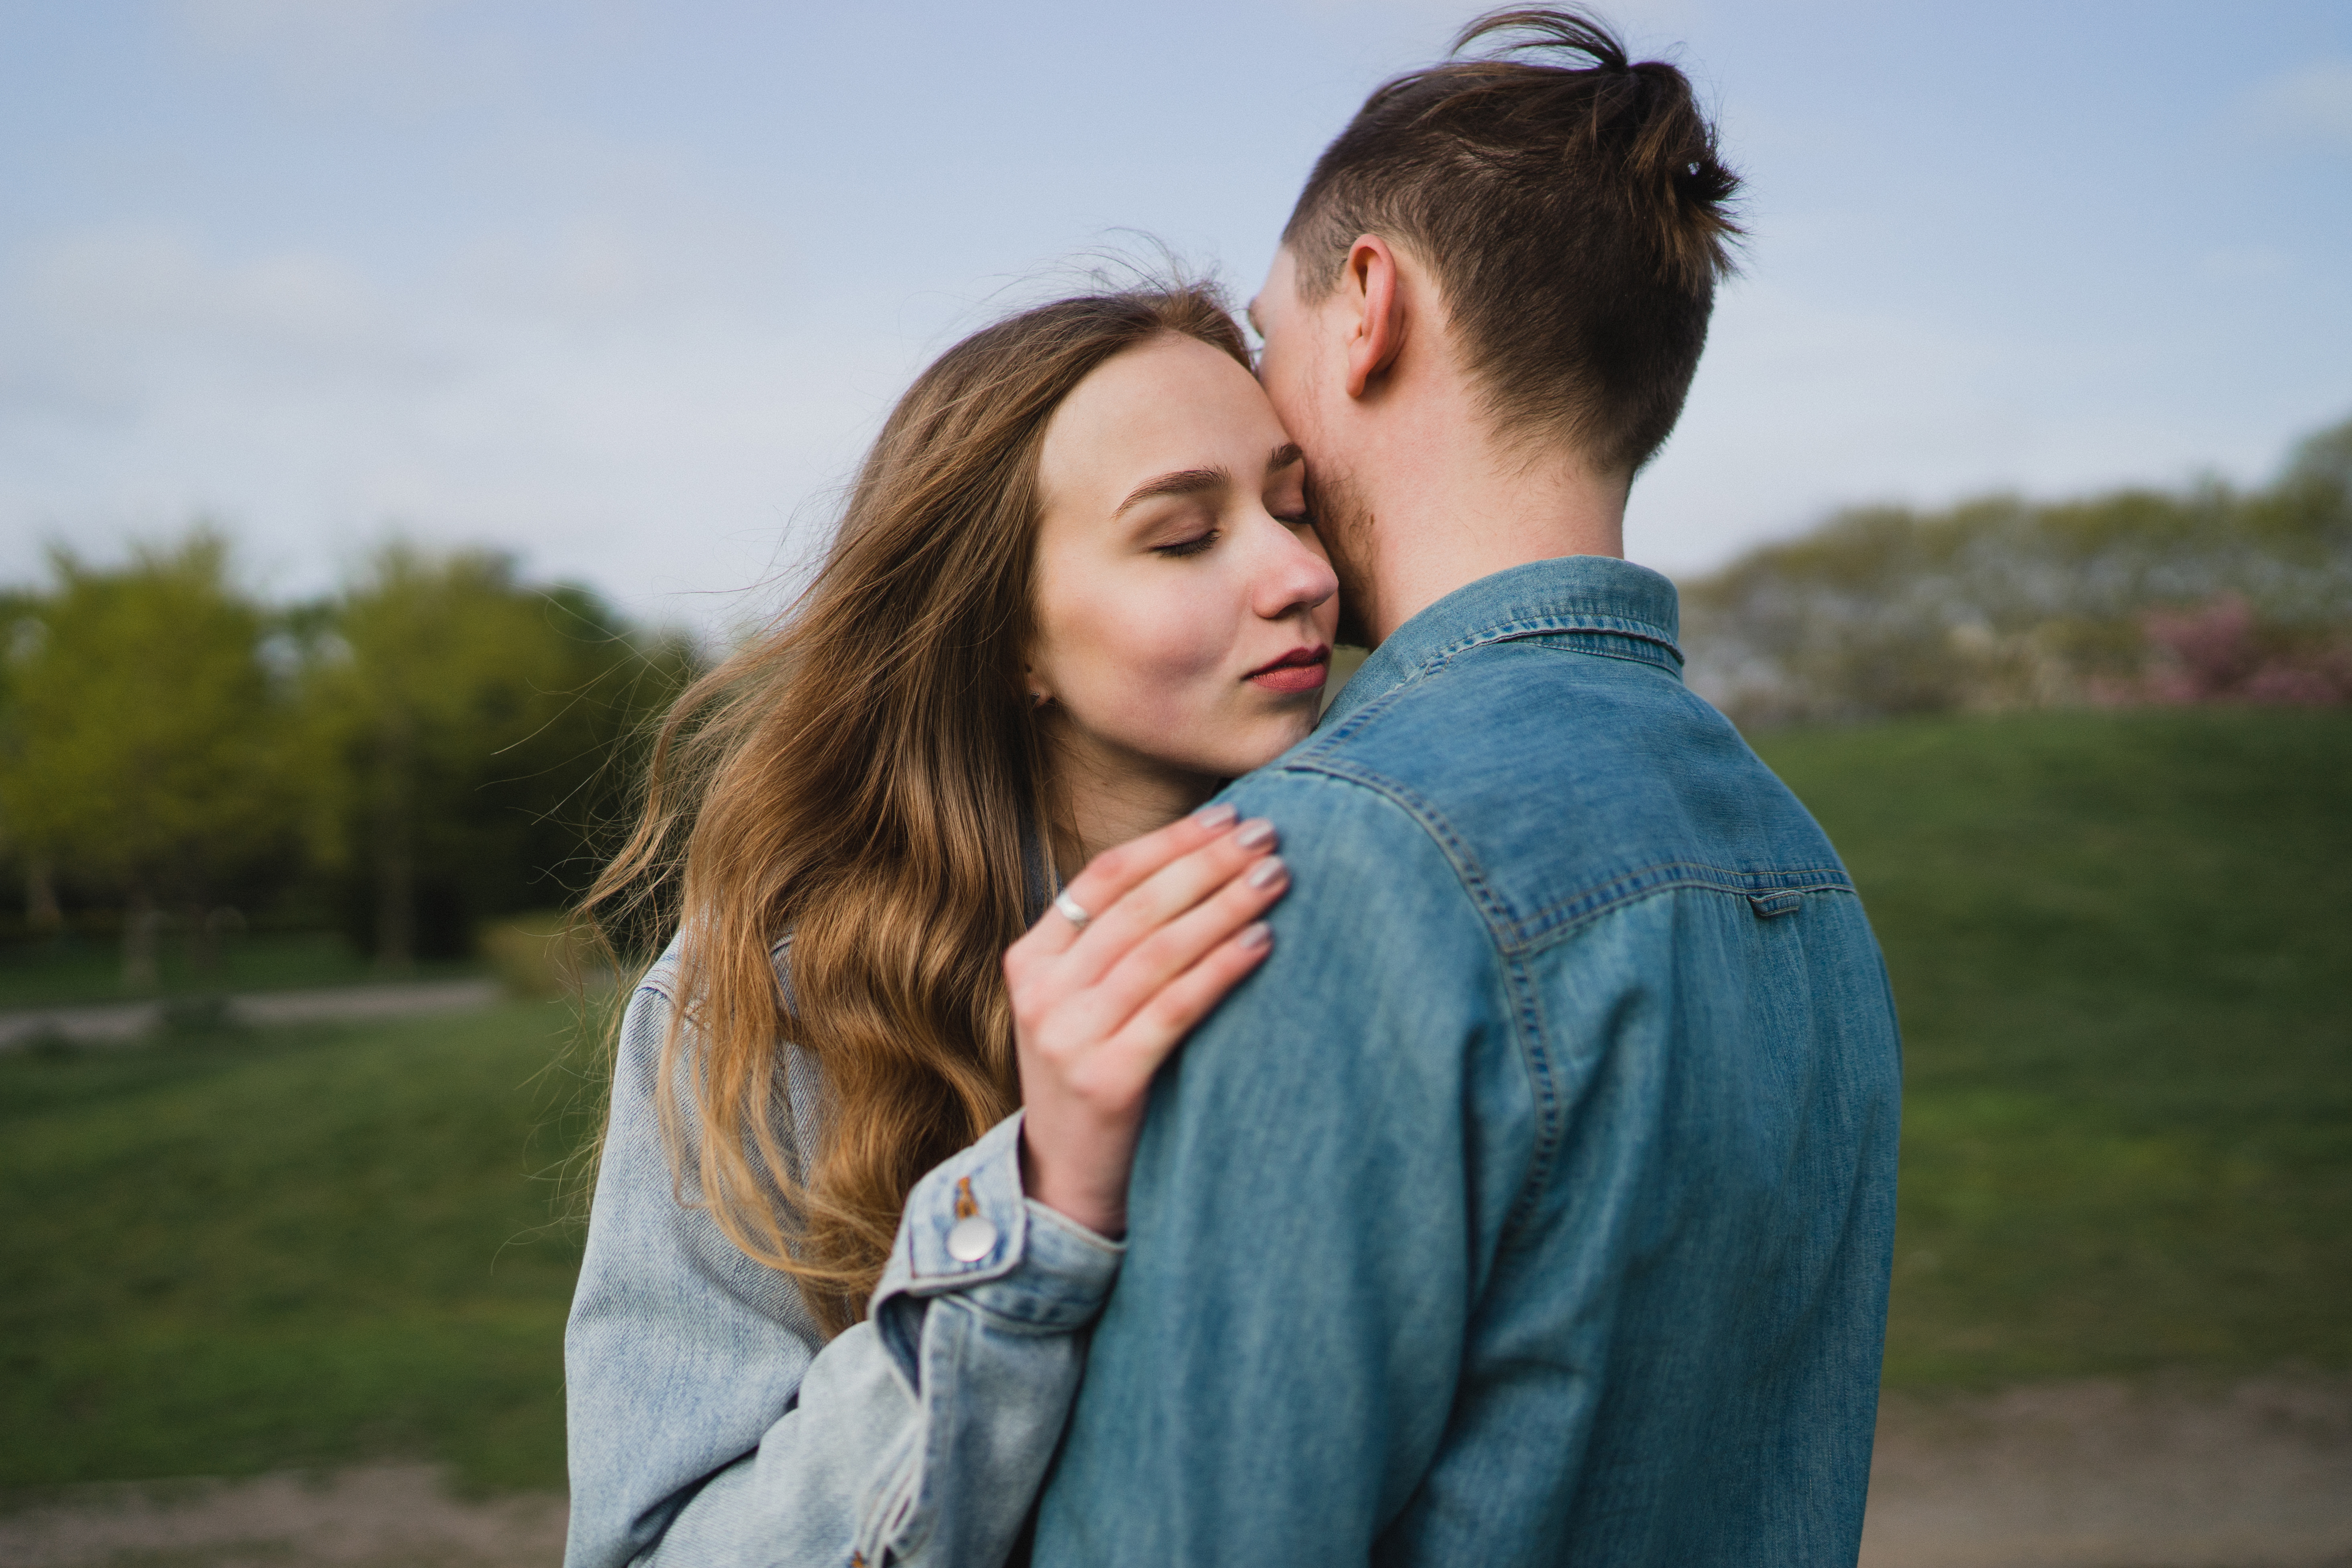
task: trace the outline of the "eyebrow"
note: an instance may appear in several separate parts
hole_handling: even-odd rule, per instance
[[[1128,495],[1111,515],[1118,516],[1141,501],[1157,497],[1194,494],[1225,486],[1232,479],[1224,468],[1212,467],[1173,471],[1150,479]],[[1303,460],[1303,450],[1295,443],[1286,443],[1273,449],[1265,470],[1269,476]]]
[[[1166,473],[1148,481],[1129,494],[1114,511],[1113,516],[1120,515],[1141,501],[1154,497],[1192,494],[1219,488],[1226,484],[1231,477],[1223,468],[1204,468]]]

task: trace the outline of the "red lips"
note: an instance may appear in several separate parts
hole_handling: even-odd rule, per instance
[[[1250,672],[1243,679],[1270,691],[1293,694],[1317,690],[1326,682],[1330,649],[1325,645],[1297,647],[1277,658]]]

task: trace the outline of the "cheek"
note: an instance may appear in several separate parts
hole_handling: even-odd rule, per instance
[[[1217,766],[1234,727],[1243,693],[1234,666],[1236,640],[1244,617],[1242,598],[1213,576],[1170,572],[1166,578],[1102,595],[1056,619],[1050,635],[1055,695],[1068,717],[1080,728],[1120,747],[1187,768]]]
[[[1139,701],[1165,705],[1202,688],[1223,684],[1236,620],[1223,596],[1180,591],[1180,585],[1152,584],[1150,590],[1106,595],[1067,618],[1055,644],[1066,656],[1060,679],[1072,702]]]

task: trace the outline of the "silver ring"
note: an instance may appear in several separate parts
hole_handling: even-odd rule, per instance
[[[1090,921],[1093,917],[1071,897],[1066,889],[1057,894],[1053,901],[1053,908],[1070,922],[1076,929],[1083,930]]]

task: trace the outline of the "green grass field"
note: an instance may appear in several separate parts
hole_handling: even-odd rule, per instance
[[[569,1028],[562,1005],[519,1003],[479,1014],[350,1027],[184,1037],[137,1050],[0,1058],[0,1487],[112,1478],[236,1473],[390,1454],[445,1458],[476,1486],[555,1486],[562,1482],[560,1333],[578,1255],[574,1228],[554,1224],[557,1168],[579,1131],[577,1079],[547,1072]]]
[[[2215,1374],[2298,1363],[2352,1366],[2352,714],[2203,711],[1937,721],[1767,738],[1761,749],[1838,838],[1878,921],[1905,1016],[1909,1088],[1889,1383],[1916,1390],[2172,1367]],[[519,1004],[467,1018],[179,1039],[133,1052],[0,1057],[0,1488],[111,1478],[239,1472],[391,1453],[443,1458],[479,1487],[561,1484],[560,1335],[578,1241],[557,1225],[552,1172],[583,1128],[576,1079],[541,1075],[565,1037],[562,1006]]]
[[[173,996],[310,988],[371,983],[385,978],[339,935],[320,931],[233,937],[223,942],[215,967],[207,973],[194,967],[184,939],[168,933],[159,948],[160,986],[150,992],[131,992],[121,985],[121,952],[115,944],[77,937],[48,942],[0,945],[0,1011]],[[469,961],[429,961],[416,964],[409,978],[447,978],[481,973],[482,965]]]
[[[2352,715],[2329,712],[2210,710],[1938,721],[1767,738],[1760,750],[1833,836],[1863,890],[1889,961],[1906,1038],[1906,1100],[1896,1268],[1886,1371],[1890,1385],[1915,1388],[2180,1367],[2223,1373],[2290,1363],[2352,1366]]]

